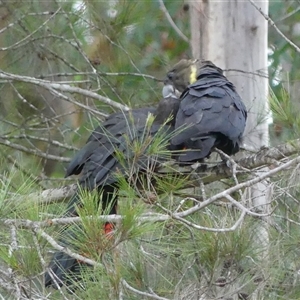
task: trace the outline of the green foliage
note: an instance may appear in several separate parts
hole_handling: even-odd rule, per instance
[[[70,249],[96,261],[100,267],[82,267],[82,281],[73,280],[77,288],[72,296],[65,291],[43,290],[41,274],[44,269],[41,255],[48,264],[54,249],[41,236],[26,228],[4,225],[4,219],[40,221],[63,215],[66,207],[64,203],[38,204],[32,193],[45,188],[63,186],[63,166],[101,120],[93,111],[83,110],[78,103],[107,114],[116,109],[98,100],[76,93],[55,93],[36,84],[2,79],[0,86],[0,138],[10,143],[10,148],[1,144],[0,211],[1,226],[0,239],[0,278],[7,279],[9,267],[19,284],[11,284],[27,291],[32,299],[37,295],[52,299],[149,299],[121,285],[123,279],[133,288],[145,293],[153,293],[171,299],[209,298],[218,299],[220,290],[229,297],[236,297],[228,287],[233,283],[250,295],[260,288],[261,292],[256,299],[300,299],[299,280],[299,167],[292,170],[288,175],[280,174],[273,182],[275,192],[270,223],[275,224],[270,233],[268,257],[257,251],[257,244],[260,220],[249,215],[236,230],[228,232],[223,228],[231,228],[241,214],[224,200],[213,203],[186,217],[187,221],[202,227],[198,229],[172,217],[172,213],[192,208],[205,198],[199,188],[181,191],[190,184],[189,177],[155,173],[153,167],[157,159],[169,160],[172,154],[166,150],[167,141],[173,136],[160,129],[154,138],[150,133],[153,120],[150,116],[138,140],[134,130],[124,137],[127,151],[116,151],[116,155],[124,168],[115,174],[118,179],[119,213],[123,218],[116,223],[113,235],[109,239],[103,232],[104,221],[98,217],[109,212],[101,210],[101,194],[81,192],[82,206],[77,210],[82,221],[68,226],[52,226],[43,230],[61,244],[69,243]],[[5,1],[1,7],[0,66],[2,71],[82,88],[126,105],[137,107],[154,104],[161,96],[161,85],[152,79],[146,78],[143,74],[150,74],[162,80],[168,67],[180,57],[190,56],[188,43],[182,41],[168,22],[156,1],[99,1],[87,1],[80,7],[75,6],[76,1]],[[276,144],[299,136],[300,128],[298,90],[300,55],[270,26],[269,37],[269,62],[270,104],[274,118],[272,143]],[[299,9],[296,1],[270,1],[270,15],[282,32],[299,46]],[[166,8],[181,31],[189,37],[189,14],[183,7],[184,1],[165,1]],[[226,187],[213,184],[207,197]],[[165,215],[168,220],[152,222],[150,216]],[[19,150],[18,145],[34,151],[37,156]],[[8,299],[7,292],[0,282],[0,295]],[[39,154],[54,155],[56,159],[47,159]],[[225,184],[233,185],[232,179],[228,179]],[[142,169],[143,173],[136,174],[136,169]],[[194,196],[182,199],[185,194]],[[10,299],[18,298],[11,294]]]
[[[270,94],[269,101],[271,110],[273,114],[274,121],[277,126],[277,130],[279,130],[281,136],[285,138],[285,140],[298,138],[300,131],[300,127],[299,108],[291,100],[290,95],[286,89],[282,88],[280,92],[279,98],[271,89]],[[279,133],[275,131],[275,135]]]
[[[78,209],[78,213],[82,220],[81,224],[77,224],[67,227],[67,233],[63,231],[61,234],[62,239],[68,238],[67,244],[73,245],[79,252],[85,256],[90,257],[96,260],[99,258],[104,251],[109,251],[111,244],[109,240],[105,235],[104,228],[105,221],[98,218],[99,215],[104,214],[102,215],[108,214],[109,208],[101,213],[102,209],[101,196],[100,197],[100,205],[99,202],[99,196],[96,191],[90,194],[83,191],[81,196],[82,202],[82,207]]]
[[[159,79],[163,78],[167,66],[171,65],[175,59],[188,53],[188,44],[179,40],[176,32],[171,29],[159,7],[158,3],[149,1],[128,1],[122,0],[117,3],[101,1],[83,1],[81,6],[78,1],[14,2],[6,3],[3,8],[5,17],[0,24],[1,28],[6,28],[1,32],[0,45],[3,49],[1,58],[0,67],[2,71],[60,83],[66,83],[73,87],[78,87],[95,92],[114,101],[136,107],[155,104],[161,96],[161,85],[143,75],[150,74]],[[4,121],[0,126],[0,134],[5,134],[7,139],[27,148],[58,156],[70,157],[73,141],[78,145],[82,145],[82,139],[93,126],[93,114],[87,110],[83,111],[74,102],[98,109],[104,113],[111,113],[114,108],[97,100],[78,94],[55,93],[37,85],[24,82],[3,81],[0,86],[2,92],[0,96],[0,115]],[[188,22],[189,14],[182,9],[183,0],[166,4],[181,30],[188,36]],[[63,175],[63,167],[54,161],[28,155],[28,160],[39,165],[39,171],[49,176],[53,174]],[[15,160],[19,151],[13,147],[12,155]],[[5,153],[6,147],[1,146],[0,150]],[[2,153],[5,163],[9,165]],[[59,142],[54,145],[52,141]]]
[[[299,77],[299,69],[300,57],[294,47],[278,34],[272,26],[269,29],[268,37],[269,43],[269,83],[273,94],[271,98],[276,98],[279,105],[284,109],[287,103],[287,98],[290,103],[289,106],[293,109],[293,116],[289,114],[289,124],[281,123],[281,119],[275,114],[274,118],[275,118],[273,125],[271,127],[272,138],[271,142],[277,144],[292,136],[297,135],[298,128],[294,126],[290,126],[292,122],[299,118],[294,119],[291,117],[297,117],[297,112],[299,111],[298,98],[299,93],[298,89]],[[276,25],[287,38],[297,45],[299,45],[299,8],[297,2],[293,1],[270,1],[270,5],[269,9],[272,20],[275,21]]]

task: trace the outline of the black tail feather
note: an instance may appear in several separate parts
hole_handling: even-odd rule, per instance
[[[79,264],[77,260],[71,257],[65,253],[63,252],[56,252],[51,262],[48,267],[49,272],[48,270],[45,274],[45,287],[51,286],[57,289],[57,285],[62,286],[64,282],[66,282],[67,281],[69,276],[71,277],[73,273],[76,274],[77,266],[79,266]]]

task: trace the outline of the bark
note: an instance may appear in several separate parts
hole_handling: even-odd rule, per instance
[[[226,75],[228,79],[234,83],[238,92],[246,104],[248,112],[248,119],[243,142],[257,150],[264,146],[268,146],[269,142],[268,125],[270,119],[268,111],[267,94],[268,96],[267,61],[267,40],[268,26],[267,22],[256,8],[252,6],[250,2],[236,0],[224,1],[200,0],[198,1],[190,1],[191,11],[191,37],[196,40],[191,42],[192,50],[193,55],[200,55],[201,59],[210,60],[218,66],[226,70]],[[246,196],[250,207],[256,207],[258,212],[268,212],[268,205],[271,195],[271,190],[267,181],[263,181],[252,187],[248,192]],[[264,222],[257,222],[258,229],[256,238],[257,246],[267,249],[268,243],[268,232]],[[266,15],[268,12],[268,1],[261,2],[256,0],[257,4]],[[263,251],[265,257],[267,252]],[[258,176],[262,174],[255,174]]]

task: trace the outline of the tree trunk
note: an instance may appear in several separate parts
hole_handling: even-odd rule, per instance
[[[244,136],[244,144],[250,146],[256,150],[260,149],[263,146],[268,146],[269,142],[268,126],[270,119],[267,98],[268,100],[268,81],[267,40],[268,26],[267,22],[251,3],[247,1],[232,0],[228,1],[196,0],[190,1],[191,24],[191,34],[192,38],[191,45],[194,58],[199,58],[211,61],[226,71],[227,78],[232,81],[247,107],[248,113],[247,125]],[[265,181],[258,184],[247,191],[249,206],[259,212],[267,212],[270,195],[269,183]],[[268,240],[268,232],[264,221],[256,221],[256,239],[258,249],[264,256],[267,254]],[[264,13],[268,14],[268,1],[259,1],[255,0]]]

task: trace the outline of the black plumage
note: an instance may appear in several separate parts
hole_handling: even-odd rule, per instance
[[[188,86],[181,96],[180,108],[176,116],[175,129],[182,129],[171,141],[174,148],[188,149],[178,157],[181,162],[191,162],[201,160],[209,156],[215,146],[228,155],[232,155],[239,151],[239,147],[241,142],[246,123],[247,115],[246,108],[234,86],[223,74],[222,70],[209,61],[203,61],[197,75],[197,80]],[[172,81],[173,73],[168,73],[168,79]],[[176,88],[176,81],[174,83]]]
[[[80,174],[79,185],[84,189],[90,191],[97,189],[102,196],[102,210],[109,210],[109,214],[116,214],[117,194],[116,192],[118,179],[116,173],[120,173],[126,177],[126,169],[133,167],[138,172],[145,170],[149,167],[149,159],[151,160],[150,165],[154,167],[159,159],[155,156],[151,157],[147,156],[147,148],[137,157],[133,149],[128,145],[133,141],[138,140],[140,141],[148,137],[152,138],[158,133],[167,135],[172,132],[175,121],[174,117],[178,110],[179,106],[179,99],[175,96],[173,86],[169,85],[165,85],[163,92],[164,98],[159,104],[157,108],[145,108],[135,109],[128,112],[121,112],[112,114],[98,127],[93,132],[88,139],[86,144],[75,156],[69,165],[66,172],[66,177]],[[74,277],[78,272],[79,262],[75,259],[62,252],[56,252],[48,267],[51,273],[56,279],[56,283],[60,285],[69,283],[68,278],[70,275]],[[76,193],[69,203],[66,216],[77,216],[76,208],[80,203],[79,193]],[[47,270],[45,277],[45,286],[57,287]],[[149,114],[154,115],[154,120],[151,126],[147,125]],[[123,154],[125,161],[121,163],[118,158],[117,152]],[[67,228],[63,233],[65,235],[69,234]],[[67,245],[62,240],[60,244]],[[174,119],[167,119],[172,115]],[[133,156],[135,159],[133,164]]]

